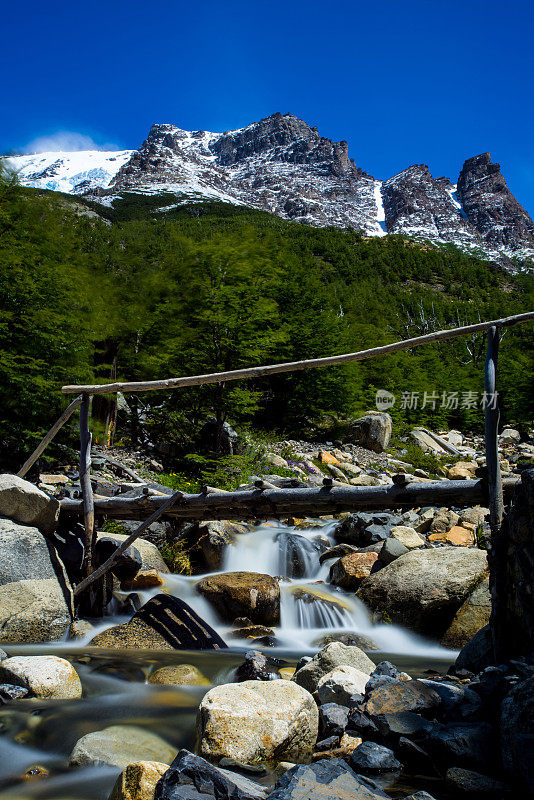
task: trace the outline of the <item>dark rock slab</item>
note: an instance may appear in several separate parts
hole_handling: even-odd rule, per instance
[[[398,760],[392,750],[386,747],[373,742],[363,742],[360,746],[355,749],[350,759],[350,766],[358,773],[362,773],[366,775],[371,775],[386,772],[400,772],[403,766]]]
[[[215,630],[210,627],[193,609],[180,599],[170,595],[158,594],[147,602],[132,618],[130,622],[107,629],[93,638],[90,643],[93,646],[117,648],[198,650],[226,648],[226,644]]]
[[[277,659],[265,655],[261,652],[256,650],[251,650],[246,653],[244,662],[235,669],[234,676],[234,682],[241,682],[251,680],[257,680],[266,681],[278,679],[280,676],[278,671],[281,662]]]
[[[299,765],[288,770],[276,784],[273,792],[268,795],[268,800],[376,800],[388,797],[373,780],[357,775],[342,758],[334,759],[322,759],[310,765]]]
[[[404,681],[395,681],[384,685],[380,685],[369,693],[365,705],[365,711],[370,714],[382,714],[404,712],[409,711],[419,713],[429,713],[435,711],[439,706],[441,701],[438,694],[419,680],[408,680]]]
[[[320,733],[323,737],[340,736],[343,734],[348,725],[349,709],[336,703],[327,703],[319,706],[319,727]]]
[[[169,769],[157,783],[154,795],[154,800],[222,800],[226,798],[230,800],[262,800],[266,797],[267,789],[253,781],[237,773],[217,768],[204,759],[186,750],[180,750]]]

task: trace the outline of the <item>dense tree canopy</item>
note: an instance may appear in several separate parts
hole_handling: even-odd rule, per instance
[[[440,249],[393,236],[370,240],[353,231],[312,228],[280,220],[265,213],[216,203],[183,204],[162,213],[158,208],[171,205],[168,197],[125,196],[108,208],[63,195],[20,188],[6,175],[0,175],[0,438],[2,466],[15,467],[66,404],[58,390],[62,383],[92,380],[157,378],[214,371],[353,351],[442,328],[534,309],[534,280],[527,275],[513,276],[448,246]],[[133,420],[142,420],[152,439],[163,437],[186,449],[206,416],[291,433],[307,430],[325,414],[340,417],[373,408],[376,389],[386,389],[398,397],[391,413],[398,422],[467,428],[481,426],[481,408],[461,402],[466,393],[483,391],[484,337],[421,348],[350,366],[284,374],[261,380],[129,398],[131,413],[116,433],[131,437]],[[501,346],[500,387],[504,419],[529,424],[533,416],[534,344],[530,325],[507,331]],[[442,397],[457,393],[460,402],[443,405]],[[417,396],[417,407],[409,408],[405,398]],[[64,444],[74,433],[64,432]]]

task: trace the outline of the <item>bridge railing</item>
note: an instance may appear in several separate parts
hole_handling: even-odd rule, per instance
[[[497,535],[503,516],[503,489],[498,452],[499,407],[497,403],[487,403],[485,415],[485,441],[487,476],[483,481],[449,482],[449,494],[441,482],[388,487],[338,487],[331,482],[319,489],[279,489],[259,486],[251,492],[236,492],[204,491],[197,495],[187,495],[179,491],[166,498],[143,498],[128,504],[115,498],[97,501],[97,512],[103,515],[146,519],[104,564],[93,570],[93,551],[95,539],[95,505],[91,483],[91,434],[89,426],[91,395],[167,390],[267,376],[275,374],[350,363],[480,332],[487,334],[487,352],[484,377],[486,396],[495,394],[499,338],[499,329],[534,321],[534,311],[475,324],[433,332],[425,335],[347,354],[201,375],[170,378],[164,380],[86,385],[65,385],[61,392],[75,397],[18,472],[23,478],[71,415],[79,408],[81,501],[62,500],[62,513],[83,515],[85,532],[84,578],[75,589],[77,595],[108,570],[125,549],[154,521],[164,513],[183,518],[234,518],[237,513],[243,518],[264,514],[293,513],[297,507],[300,513],[354,508],[399,507],[408,503],[415,505],[462,500],[467,503],[489,500],[491,533]]]

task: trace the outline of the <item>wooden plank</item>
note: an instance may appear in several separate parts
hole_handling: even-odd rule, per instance
[[[83,571],[86,577],[92,573],[92,562],[95,533],[95,520],[94,501],[91,480],[91,434],[89,428],[89,419],[91,398],[89,394],[83,394],[80,410],[80,463],[79,470],[82,495],[81,507],[83,511],[85,532],[84,539],[85,552],[84,556]]]
[[[386,486],[356,487],[345,485],[288,489],[256,489],[210,494],[184,494],[179,505],[167,509],[166,517],[186,520],[251,519],[264,519],[288,516],[307,516],[353,511],[405,508],[415,508],[428,505],[447,506],[455,505],[466,506],[488,502],[487,481],[473,480],[443,481],[432,483],[410,483],[405,486],[390,485]],[[160,496],[136,498],[123,498],[119,496],[95,501],[96,516],[123,519],[146,519],[165,502],[165,498]],[[76,500],[66,498],[61,501],[61,514],[65,516],[77,516],[83,513],[83,504]],[[503,481],[503,489],[508,495],[518,482],[519,478],[510,478]]]
[[[383,355],[461,336],[486,331],[493,326],[508,326],[534,320],[534,311],[496,320],[434,332],[422,336],[352,353],[320,358],[304,360],[202,375],[173,378],[163,380],[135,382],[118,382],[107,384],[82,386],[68,385],[62,387],[62,393],[67,394],[83,392],[94,394],[140,392],[156,390],[173,389],[259,377],[263,377],[274,374],[349,363]]]
[[[171,496],[167,496],[165,501],[125,540],[121,543],[108,559],[100,566],[85,577],[74,589],[74,596],[78,595],[98,579],[107,573],[117,560],[142,533],[179,499],[184,496],[181,491],[176,491]]]
[[[20,477],[24,477],[59,431],[70,418],[74,412],[82,404],[82,394],[71,402],[41,441],[37,447],[23,465],[17,474]]]

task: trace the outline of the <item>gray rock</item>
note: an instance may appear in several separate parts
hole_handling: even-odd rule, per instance
[[[347,441],[378,453],[382,453],[387,449],[391,435],[392,429],[392,420],[389,414],[381,412],[370,412],[356,420],[351,425],[347,437]]]
[[[316,704],[311,694],[291,681],[283,680],[268,681],[246,681],[241,683],[216,686],[205,695],[200,704],[197,717],[197,733],[200,753],[215,763],[226,756],[247,763],[255,763],[275,759],[305,762],[310,759],[318,735],[318,713]]]
[[[224,556],[226,549],[231,543],[235,535],[245,533],[246,527],[227,521],[211,521],[199,525],[198,530],[198,540],[208,568],[213,571],[220,570],[222,567]]]
[[[464,685],[460,684],[454,684],[443,681],[436,681],[428,679],[420,679],[420,681],[435,691],[441,698],[440,710],[446,720],[458,720],[467,719],[478,714],[482,704],[479,695]]]
[[[499,436],[499,442],[502,444],[511,444],[520,442],[521,438],[520,432],[515,429],[511,428],[505,428]]]
[[[335,668],[319,679],[317,687],[317,693],[320,703],[336,703],[347,706],[351,702],[351,698],[355,695],[364,694],[366,685],[369,677],[367,673],[353,667],[343,665]]]
[[[16,475],[8,474],[0,474],[0,516],[6,517],[21,524],[38,528],[42,533],[49,534],[55,530],[59,514],[59,503],[57,499],[52,498],[32,484]]]
[[[377,686],[366,694],[366,701],[364,709],[366,713],[374,715],[381,714],[409,712],[426,713],[433,712],[440,707],[441,700],[439,694],[418,680],[394,680]]]
[[[335,668],[341,666],[350,666],[370,675],[376,666],[359,647],[345,645],[339,642],[332,642],[323,648],[307,663],[294,673],[292,680],[311,692],[315,691],[321,678]]]
[[[383,544],[380,550],[377,562],[377,567],[381,568],[391,563],[401,556],[409,552],[409,549],[398,540],[390,537]]]
[[[17,685],[5,683],[0,683],[0,705],[9,703],[15,700],[22,699],[29,696],[29,691],[27,688]]]
[[[34,643],[60,639],[71,624],[71,612],[59,583],[55,577],[42,580],[25,580],[8,583],[0,587],[0,643]]]
[[[0,663],[0,682],[10,683],[24,687],[35,697],[50,699],[76,699],[82,697],[82,686],[77,672],[67,660],[56,656],[15,656],[6,659]]]
[[[441,640],[442,646],[454,649],[459,649],[466,645],[477,632],[489,624],[491,612],[491,600],[488,576],[484,578],[467,598],[457,612],[451,624]]]
[[[141,537],[136,540],[132,548],[138,551],[141,557],[141,569],[144,570],[156,569],[159,573],[169,573],[169,569],[163,560],[157,547],[152,543]],[[122,534],[103,532],[99,532],[97,535],[97,541],[112,541],[117,547],[126,540],[127,536]]]
[[[365,775],[371,775],[383,772],[398,772],[402,770],[402,764],[397,760],[393,751],[388,748],[373,742],[364,742],[355,749],[350,758],[350,766],[358,773],[362,773]]]
[[[0,585],[23,580],[31,580],[56,579],[56,573],[51,557],[54,551],[49,549],[47,541],[43,535],[37,528],[18,524],[7,519],[0,519]]]
[[[225,648],[226,644],[215,630],[210,627],[191,607],[179,598],[171,595],[159,594],[154,596],[137,611],[129,622],[108,628],[95,636],[89,643],[93,646],[120,649],[131,648],[153,650],[204,650]]]
[[[310,765],[298,765],[286,771],[276,784],[273,792],[268,795],[268,800],[343,800],[377,800],[388,797],[373,781],[362,776],[358,776],[341,757],[332,759],[321,759]]]
[[[348,721],[349,708],[335,703],[323,703],[319,708],[319,724],[320,736],[324,738],[335,736],[341,737],[347,727]]]
[[[345,555],[359,551],[356,546],[348,544],[339,544],[328,548],[323,552],[319,556],[319,561],[321,565],[327,560],[335,558],[339,558]]]
[[[157,735],[146,729],[131,725],[113,725],[102,730],[91,732],[80,738],[76,743],[69,757],[69,767],[85,767],[97,764],[105,764],[123,769],[135,761],[153,761],[170,764],[177,754],[177,749]]]
[[[446,772],[445,779],[448,787],[454,791],[470,795],[482,796],[498,795],[500,798],[507,790],[507,786],[500,781],[490,777],[471,770],[464,769],[459,767],[451,767]]]
[[[378,616],[388,618],[419,633],[435,637],[441,635],[451,622],[454,615],[466,598],[484,577],[488,569],[486,553],[482,550],[453,547],[445,547],[410,551],[363,581],[357,594]]]
[[[475,634],[464,646],[460,652],[456,660],[455,665],[455,670],[466,670],[476,674],[488,666],[493,665],[495,662],[493,651],[493,643],[491,631],[488,624]]]
[[[485,769],[489,763],[498,763],[498,742],[495,730],[491,725],[485,722],[451,723],[444,725],[435,725],[425,741],[425,746],[437,765],[444,769],[453,766],[478,769]]]

